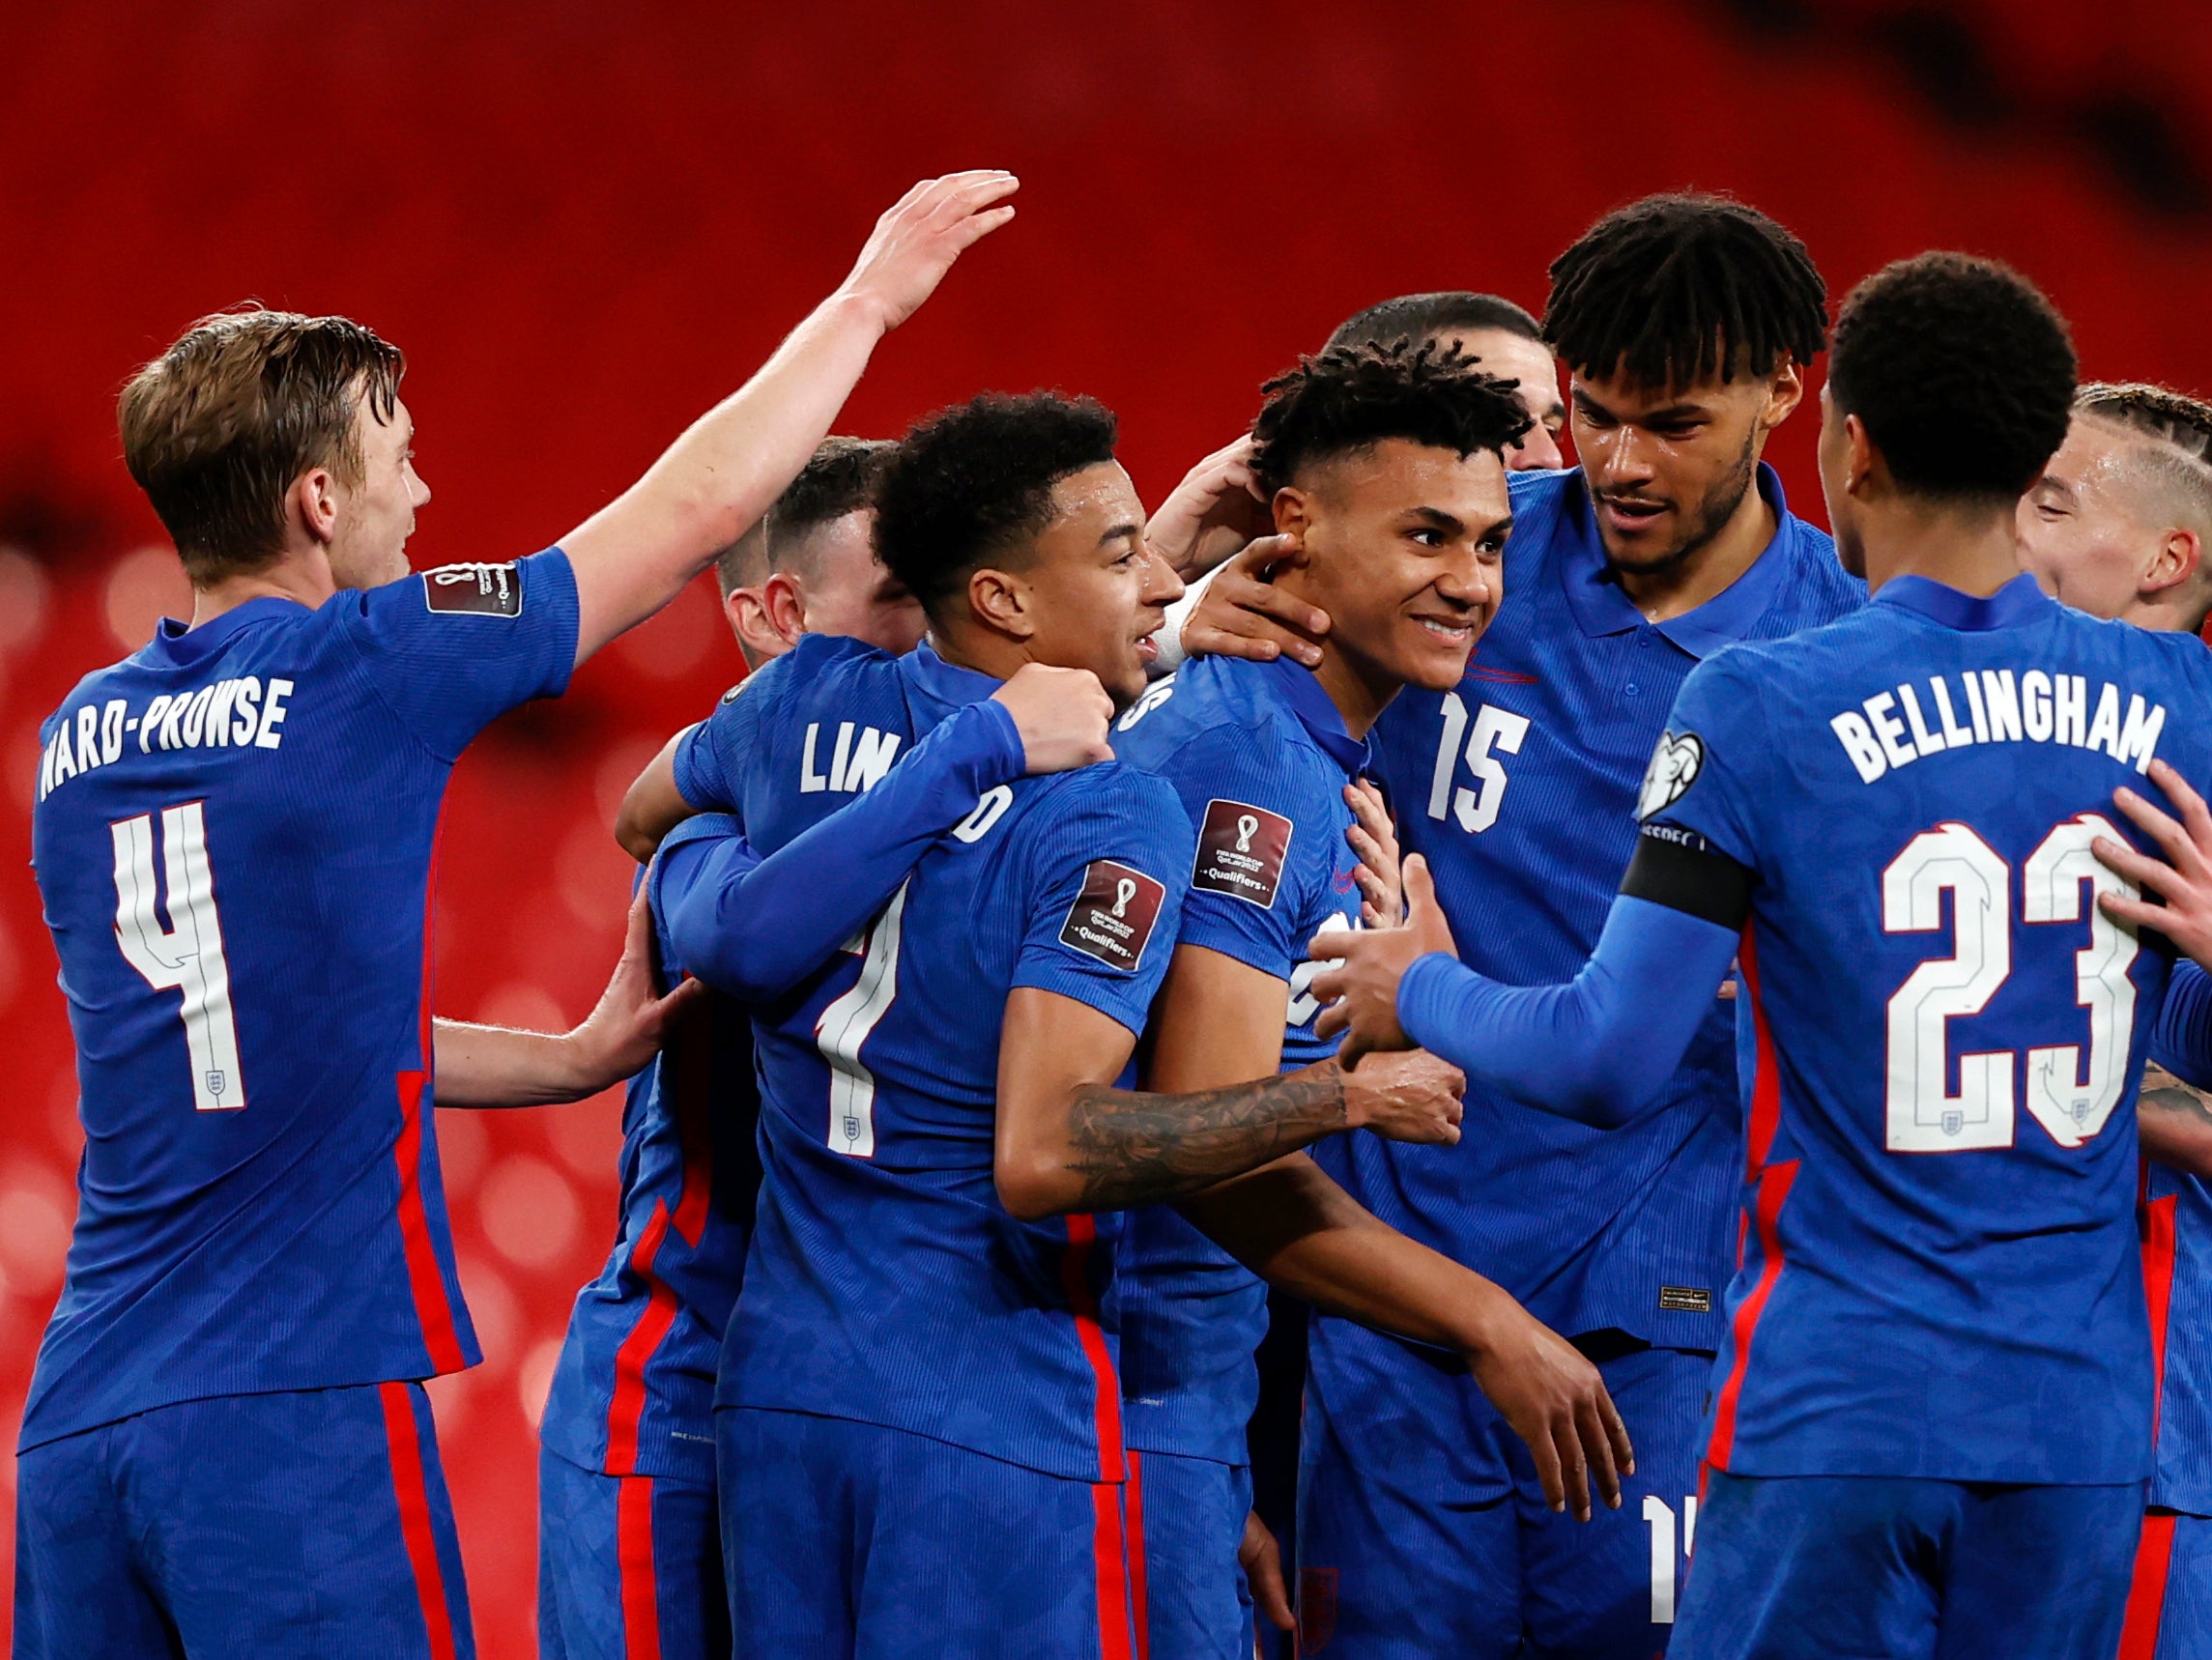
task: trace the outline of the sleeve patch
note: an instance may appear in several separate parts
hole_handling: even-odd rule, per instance
[[[514,563],[463,563],[422,572],[426,607],[430,612],[493,615],[511,618],[521,615],[524,590]]]
[[[1060,930],[1059,942],[1118,971],[1135,972],[1139,966],[1165,896],[1164,885],[1130,866],[1103,859],[1089,863],[1082,886]]]
[[[1266,909],[1273,907],[1294,828],[1291,819],[1250,804],[1215,798],[1207,806],[1192,878],[1192,889],[1228,895]]]
[[[1639,821],[1646,820],[1680,800],[1694,784],[1705,763],[1705,747],[1702,739],[1695,731],[1665,732],[1661,737],[1652,758],[1643,783],[1636,813]]]

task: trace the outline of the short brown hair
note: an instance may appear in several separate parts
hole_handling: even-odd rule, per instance
[[[393,418],[405,355],[363,326],[341,317],[314,317],[252,307],[203,317],[129,382],[119,399],[119,423],[127,466],[173,538],[188,578],[197,586],[268,566],[283,548],[283,499],[294,480],[309,469],[326,468],[349,485],[360,481],[362,463],[355,408],[360,398],[380,424]]]
[[[811,582],[820,575],[809,539],[814,530],[874,504],[876,489],[895,444],[890,442],[835,435],[826,438],[760,522],[717,558],[718,580],[724,596],[738,587],[755,587],[778,571]]]

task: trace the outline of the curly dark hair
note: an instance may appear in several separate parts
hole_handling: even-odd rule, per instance
[[[1496,329],[1540,343],[1542,326],[1521,306],[1502,296],[1465,291],[1443,291],[1395,297],[1367,307],[1341,322],[1326,341],[1324,350],[1359,344],[1387,345],[1400,340],[1414,343],[1479,329]]]
[[[1118,424],[1113,414],[1094,399],[1037,389],[1027,394],[986,393],[925,416],[912,427],[889,458],[876,488],[876,548],[881,560],[934,616],[977,569],[1050,523],[1050,491],[1059,480],[1089,467],[1113,462]]]
[[[2015,500],[2033,482],[2066,436],[2076,386],[2076,358],[2064,321],[2033,283],[2002,264],[1954,252],[1931,252],[1891,264],[1857,285],[1844,301],[1835,325],[1828,376],[1828,391],[1839,414],[1856,415],[1904,489],[1937,498]]]
[[[1546,341],[1575,373],[1604,378],[1620,375],[1644,386],[1685,386],[1712,376],[1724,381],[1768,375],[1784,354],[1802,366],[1818,356],[1825,340],[1825,284],[1801,242],[1775,221],[1744,204],[1715,194],[1656,194],[1605,215],[1553,263],[1543,329]]]
[[[1265,401],[1251,428],[1256,444],[1251,465],[1257,481],[1268,496],[1292,482],[1304,468],[1395,437],[1467,456],[1478,450],[1503,451],[1526,433],[1532,421],[1516,395],[1517,383],[1484,373],[1455,345],[1399,343],[1331,348],[1269,381],[1262,388]]]

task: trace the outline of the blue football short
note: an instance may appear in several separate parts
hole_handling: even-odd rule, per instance
[[[73,1660],[92,1655],[316,1656],[318,1660],[471,1660],[474,1652],[460,1557],[427,1399],[418,1384],[391,1383],[330,1389],[212,1397],[162,1407],[34,1447],[18,1459],[14,1653],[22,1660]]]
[[[1637,1470],[1623,1481],[1623,1504],[1611,1511],[1595,1501],[1588,1524],[1549,1510],[1527,1447],[1465,1377],[1451,1379],[1453,1411],[1434,1412],[1412,1390],[1381,1438],[1349,1447],[1333,1423],[1321,1379],[1309,1373],[1302,1443],[1298,1593],[1301,1654],[1346,1660],[1423,1660],[1441,1653],[1475,1660],[1520,1656],[1584,1660],[1646,1660],[1666,1650],[1695,1500],[1700,1433],[1712,1358],[1698,1352],[1644,1349],[1603,1362],[1599,1369],[1633,1442]]]
[[[736,1660],[1133,1660],[1135,1651],[1121,1484],[1064,1479],[903,1430],[775,1409],[722,1408],[715,1415],[725,1564]]]
[[[1250,1503],[1250,1468],[1170,1453],[1131,1451],[1127,1499],[1139,1655],[1151,1660],[1250,1660],[1253,1647],[1253,1609],[1239,1555]]]
[[[715,1497],[713,1486],[663,1476],[613,1475],[587,1470],[540,1447],[538,1616],[540,1660],[728,1660],[730,1638]]]
[[[1816,1660],[1876,1654],[1900,1660],[2100,1660],[2116,1652],[2143,1516],[2143,1484],[2071,1486],[1981,1483],[1879,1476],[1748,1477],[1710,1473],[1673,1651],[1674,1660]]]
[[[2168,1511],[2145,1514],[2117,1660],[2212,1660],[2212,1518]]]

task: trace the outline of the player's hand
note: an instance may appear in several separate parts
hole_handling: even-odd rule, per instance
[[[629,909],[624,946],[612,976],[591,1014],[562,1039],[575,1073],[574,1100],[595,1093],[637,1073],[659,1052],[679,1015],[704,995],[706,987],[689,978],[664,996],[654,992],[657,963],[650,913],[644,883]]]
[[[1460,1140],[1465,1078],[1458,1068],[1422,1049],[1406,1052],[1376,1055],[1359,1067],[1343,1066],[1340,1075],[1345,1098],[1347,1128],[1367,1130],[1391,1141],[1450,1146]]]
[[[1634,1473],[1634,1451],[1624,1426],[1594,1364],[1500,1291],[1485,1318],[1482,1342],[1466,1357],[1478,1386],[1530,1449],[1547,1503],[1555,1512],[1570,1509],[1580,1522],[1592,1518],[1591,1487],[1610,1509],[1620,1507],[1620,1475]]]
[[[1290,536],[1269,535],[1252,542],[1215,573],[1201,598],[1184,621],[1180,638],[1185,654],[1239,657],[1256,661],[1271,661],[1286,652],[1308,668],[1320,664],[1318,641],[1331,626],[1326,613],[1289,595],[1267,579],[1270,569],[1293,550]]]
[[[999,204],[1020,187],[1015,175],[998,169],[959,172],[917,184],[880,217],[840,293],[868,301],[886,331],[898,328],[923,304],[962,251],[1015,216],[1013,207]]]
[[[2126,787],[2114,791],[2114,804],[2162,849],[2168,861],[2163,863],[2113,838],[2097,838],[2092,846],[2099,860],[2115,873],[2164,900],[2164,904],[2116,893],[2100,894],[2098,902],[2114,922],[2163,932],[2182,954],[2212,970],[2212,814],[2202,796],[2167,761],[2152,760],[2148,776],[2181,812],[2178,820]]]
[[[1363,779],[1344,787],[1343,795],[1356,820],[1345,832],[1346,840],[1360,860],[1354,873],[1363,894],[1362,922],[1368,930],[1398,927],[1404,918],[1400,852],[1388,807],[1378,787],[1370,780]]]
[[[1012,715],[1022,743],[1028,776],[1071,770],[1111,758],[1107,730],[1114,712],[1111,701],[1093,672],[1027,663],[1003,683],[991,700],[1004,705]]]
[[[1245,1573],[1253,1606],[1262,1616],[1280,1630],[1291,1631],[1294,1625],[1278,1541],[1254,1511],[1249,1511],[1244,1535],[1239,1548],[1239,1561]]]
[[[1436,897],[1424,859],[1418,854],[1407,857],[1402,868],[1407,919],[1401,927],[1316,934],[1307,951],[1310,959],[1328,963],[1312,980],[1309,993],[1324,1005],[1314,1030],[1322,1039],[1346,1034],[1338,1055],[1348,1069],[1369,1051],[1410,1048],[1413,1045],[1397,1019],[1397,989],[1405,970],[1421,957],[1437,951],[1456,955],[1456,946]]]
[[[1187,580],[1216,567],[1256,539],[1270,534],[1274,526],[1266,503],[1258,494],[1250,464],[1254,443],[1249,434],[1199,461],[1147,520],[1146,538],[1155,552]]]

